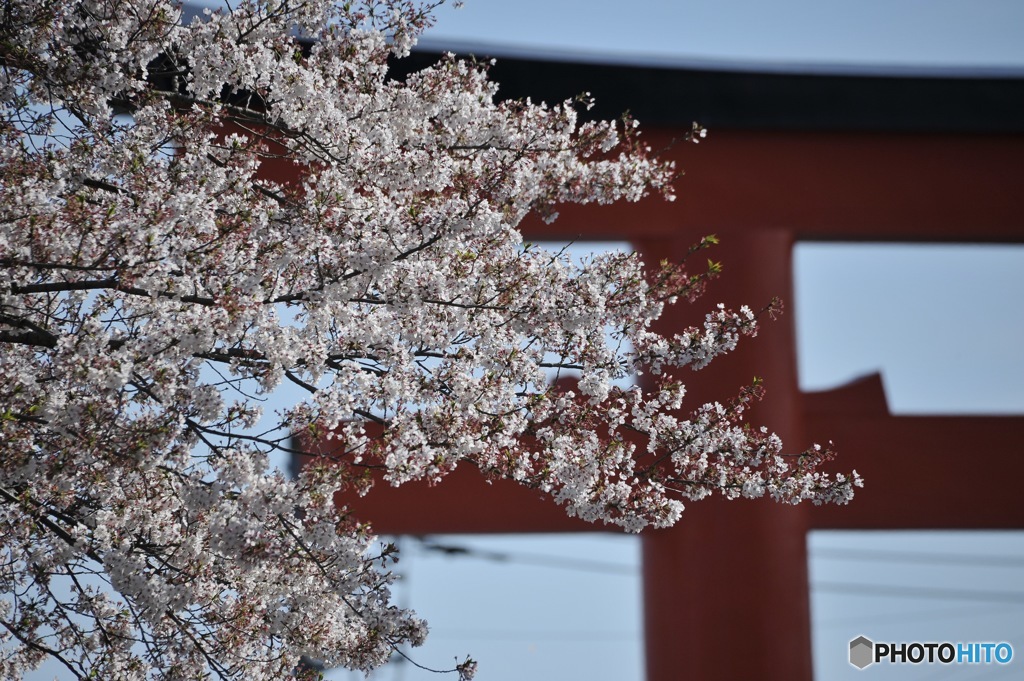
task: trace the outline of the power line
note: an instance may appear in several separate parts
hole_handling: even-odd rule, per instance
[[[639,567],[634,565],[550,555],[515,552],[504,552],[481,549],[462,545],[443,544],[420,538],[420,546],[423,550],[443,554],[449,556],[466,557],[497,562],[590,572],[631,576],[635,577],[639,575]]]
[[[821,548],[810,551],[811,558],[817,558],[865,561],[883,561],[932,564],[941,563],[952,565],[973,565],[989,567],[997,567],[1024,568],[1024,555],[963,554],[944,552],[918,552],[877,549]]]
[[[466,630],[437,628],[431,631],[430,636],[434,638],[453,638],[475,640],[522,641],[528,642],[535,641],[584,642],[607,641],[621,641],[626,642],[638,640],[640,636],[639,631],[558,631],[520,630],[498,630],[482,629]]]
[[[942,600],[966,600],[982,602],[1013,603],[1024,603],[1024,592],[1006,591],[963,590],[938,587],[928,587],[876,584],[866,584],[835,582],[816,582],[811,585],[813,590],[821,592],[851,594],[861,596],[869,596]]]
[[[848,617],[815,619],[815,625],[827,628],[835,628],[846,627],[862,623],[867,620],[876,621],[883,617],[885,624],[908,622],[915,622],[948,618],[961,618],[965,616],[972,616],[975,620],[979,617],[986,617],[1015,610],[1020,606],[1016,604],[1005,604],[994,606],[990,603],[975,603],[955,608],[933,609],[917,611],[903,611],[896,613],[888,613],[881,615],[877,612],[865,613]]]

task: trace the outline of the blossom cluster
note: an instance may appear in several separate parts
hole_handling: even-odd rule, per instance
[[[685,413],[681,369],[700,368],[757,329],[757,314],[715,308],[702,327],[668,338],[651,330],[666,305],[696,298],[714,271],[690,275],[679,262],[648,272],[637,254],[608,254],[577,263],[564,254],[524,243],[517,225],[532,211],[553,219],[558,204],[637,200],[653,191],[671,198],[675,169],[651,155],[632,124],[580,121],[575,103],[499,102],[485,65],[448,57],[401,80],[389,76],[389,61],[406,55],[429,20],[429,8],[408,1],[248,0],[189,19],[169,0],[11,0],[4,5],[0,52],[0,594],[0,678],[18,678],[50,657],[77,679],[276,679],[314,674],[298,665],[302,655],[363,671],[382,665],[399,645],[423,641],[425,623],[389,602],[389,550],[378,551],[369,527],[333,502],[337,489],[366,486],[368,471],[380,471],[389,483],[440,479],[461,464],[550,494],[572,514],[633,530],[675,523],[685,500],[710,495],[846,502],[859,478],[822,474],[823,451],[786,457],[777,436],[742,424],[744,406],[759,390],[752,387],[730,405],[706,404]],[[283,383],[301,388],[309,397],[281,413],[263,414],[259,405]],[[313,460],[290,480],[267,465],[274,451],[306,454]],[[581,377],[572,391],[550,383],[549,372],[573,370]],[[641,371],[652,380],[625,390],[615,382]],[[453,670],[468,678],[477,667],[468,659]]]

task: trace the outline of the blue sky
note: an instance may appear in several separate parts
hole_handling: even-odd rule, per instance
[[[444,6],[437,12],[438,22],[425,38],[431,43],[469,42],[501,47],[593,55],[616,61],[661,60],[666,61],[705,60],[783,64],[795,67],[933,67],[1024,70],[1024,5],[1016,0],[776,0],[635,0],[629,3],[597,0],[468,0],[462,10]]]
[[[1024,245],[958,244],[853,244],[803,243],[795,251],[796,313],[800,383],[805,391],[833,388],[865,374],[881,371],[891,412],[898,414],[1023,414],[1024,406]]]

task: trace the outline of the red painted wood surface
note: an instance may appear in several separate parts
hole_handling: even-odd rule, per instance
[[[1014,481],[1024,479],[1024,417],[890,416],[887,411],[881,377],[874,375],[835,391],[803,395],[806,432],[816,439],[832,438],[843,455],[843,466],[857,469],[869,482],[849,507],[816,507],[809,516],[812,529],[1024,529],[1024,498]]]
[[[567,207],[552,226],[533,219],[523,227],[532,238],[635,239],[777,229],[791,232],[795,239],[1024,242],[1024,192],[1020,191],[1024,142],[1023,135],[961,135],[713,130],[701,144],[678,143],[667,153],[686,174],[678,181],[679,199],[670,205],[655,197],[638,204],[619,203],[611,206]],[[671,130],[647,130],[645,137],[654,150],[670,145],[673,135]]]

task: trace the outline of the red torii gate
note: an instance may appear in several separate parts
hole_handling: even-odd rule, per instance
[[[733,93],[724,110],[770,87],[796,88],[798,102],[819,90],[847,95],[801,118],[834,109],[831,121],[765,121],[765,99],[751,120],[715,130],[706,144],[670,147],[680,127],[647,127],[646,136],[653,148],[671,147],[668,152],[686,172],[678,201],[567,208],[552,226],[530,221],[523,230],[532,239],[628,240],[651,261],[680,256],[703,235],[716,232],[722,242],[713,255],[726,269],[705,300],[756,306],[777,294],[792,299],[791,252],[797,240],[1024,242],[1024,114],[1024,81],[942,81],[938,79],[856,79],[718,74],[719,81],[733,79],[746,87],[705,88],[704,101]],[[858,469],[867,483],[848,507],[781,506],[768,502],[710,500],[690,505],[677,527],[642,534],[647,681],[738,679],[808,681],[812,678],[806,533],[812,529],[1024,528],[1024,503],[1013,485],[985,484],[986,480],[1024,479],[1024,417],[894,417],[889,415],[878,376],[826,393],[802,393],[797,386],[793,316],[765,325],[760,335],[688,380],[689,392],[702,401],[729,398],[755,374],[764,377],[769,395],[749,416],[779,433],[792,449],[832,439],[840,453],[839,470]],[[584,531],[604,529],[566,517],[559,507],[512,483],[487,484],[464,467],[434,488],[414,483],[395,489],[380,485],[352,506],[378,532],[388,534]],[[894,132],[876,123],[843,123],[854,95],[867,91],[876,94],[863,112],[869,119],[878,96],[898,92],[904,103],[883,118],[898,128],[915,127],[905,98],[924,92],[922,132]],[[557,81],[559,68],[575,73],[574,91],[588,87],[579,70],[613,83],[615,68],[518,62],[509,76],[494,75],[503,85],[519,76],[533,89]],[[968,134],[924,111],[944,92],[957,102],[952,116],[982,125],[986,132]],[[702,317],[706,304],[666,314],[661,331],[680,329]],[[682,72],[620,69],[631,82],[672,84]],[[979,83],[988,90],[965,108],[959,96]],[[689,128],[688,111],[672,115]]]

